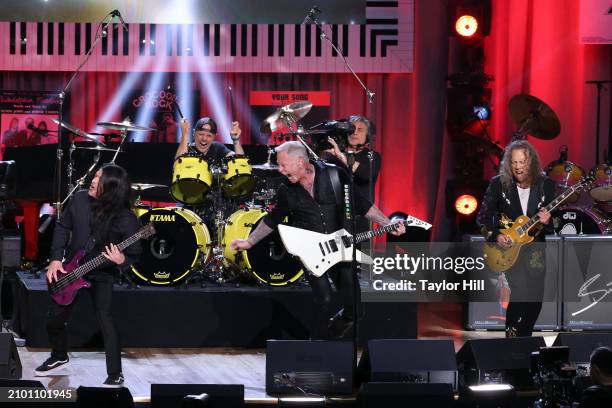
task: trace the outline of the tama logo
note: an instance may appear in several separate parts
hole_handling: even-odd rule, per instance
[[[152,214],[150,217],[150,221],[155,222],[174,222],[175,220],[176,215],[172,214]]]
[[[577,218],[577,214],[574,212],[566,212],[568,213],[564,213],[562,218],[565,220],[575,220]]]

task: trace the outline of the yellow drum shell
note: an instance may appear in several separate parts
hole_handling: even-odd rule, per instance
[[[209,167],[209,163],[203,158],[198,156],[184,155],[179,157],[174,161],[173,170],[172,183],[170,191],[174,199],[185,204],[201,204],[204,200],[204,196],[209,190],[212,185],[212,174]]]
[[[236,198],[248,196],[254,191],[256,183],[248,157],[241,155],[233,155],[224,158],[224,166],[227,170],[222,177],[222,187],[226,195],[227,196]]]

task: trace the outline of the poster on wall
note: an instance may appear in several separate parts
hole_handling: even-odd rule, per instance
[[[6,147],[16,147],[33,146],[57,143],[57,126],[51,119],[58,119],[59,109],[59,101],[56,93],[41,91],[0,91],[0,142],[3,152]]]
[[[304,102],[312,103],[312,107],[308,113],[298,122],[306,130],[330,120],[330,101],[331,97],[329,91],[250,91],[249,101],[253,115],[257,123],[263,123],[271,115],[277,111],[280,107],[292,104],[298,104]],[[288,140],[293,140],[292,132],[297,131],[297,126],[282,126],[275,126],[268,132],[264,132],[259,129],[254,129],[254,142],[259,144],[276,145]]]
[[[129,103],[126,104],[122,112],[122,117],[131,121],[139,125],[148,127],[155,130],[147,132],[134,132],[132,138],[136,142],[177,143],[180,139],[180,118],[178,106],[180,106],[182,113],[188,116],[188,112],[199,112],[200,100],[199,90],[192,90],[188,98],[181,98],[172,90],[147,91],[141,90],[134,90],[128,97]]]

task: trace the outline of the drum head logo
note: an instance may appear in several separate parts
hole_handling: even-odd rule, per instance
[[[151,214],[150,219],[151,222],[174,222],[175,220],[175,215],[173,214]]]
[[[563,214],[563,219],[566,220],[575,220],[577,218],[577,214],[574,212],[568,212]]]

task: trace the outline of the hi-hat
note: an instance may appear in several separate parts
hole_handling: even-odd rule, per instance
[[[65,121],[61,122],[57,119],[53,118],[52,121],[57,124],[76,135],[84,138],[90,141],[97,143],[98,145],[105,146],[105,144],[99,140],[93,135],[83,131],[71,125],[66,122]]]
[[[519,94],[512,97],[509,103],[510,114],[513,120],[520,128],[518,132],[524,134],[528,134],[541,139],[549,140],[557,137],[560,132],[560,121],[555,113],[546,103],[535,97],[527,94]]]
[[[122,122],[101,122],[97,123],[97,127],[98,126],[108,129],[123,131],[154,131],[155,129],[143,126],[136,125],[129,121],[124,121]]]
[[[154,188],[166,188],[169,186],[160,184],[140,183],[132,183],[132,189],[139,190],[144,190]]]
[[[268,170],[272,171],[274,170],[278,170],[279,167],[276,165],[275,165],[267,163],[263,164],[257,165],[252,165],[251,167],[252,169],[263,170]]]
[[[282,126],[283,124],[294,123],[298,121],[308,113],[312,107],[312,102],[295,102],[288,105],[283,106],[274,113],[266,118],[263,122],[260,127],[261,132],[267,134],[271,133]]]

